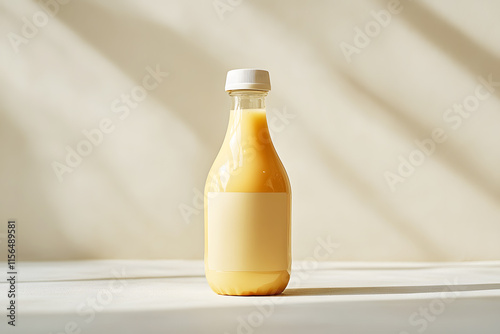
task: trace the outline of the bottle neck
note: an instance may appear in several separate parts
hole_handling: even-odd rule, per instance
[[[226,136],[227,144],[232,146],[232,150],[240,146],[244,148],[253,147],[261,149],[272,144],[269,132],[266,115],[265,106],[265,98],[267,95],[267,91],[243,90],[238,91],[231,91],[229,94],[232,101],[231,111],[228,129]]]
[[[256,109],[265,110],[265,98],[269,92],[264,91],[248,90],[239,90],[237,91],[230,91],[229,94],[231,98],[231,110]]]

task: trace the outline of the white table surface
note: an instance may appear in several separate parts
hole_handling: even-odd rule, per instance
[[[160,261],[120,260],[102,261],[54,262],[22,262],[18,264],[19,279],[17,304],[18,308],[17,324],[15,328],[8,326],[4,310],[0,326],[1,333],[94,333],[292,333],[496,333],[500,333],[500,262],[434,263],[367,263],[321,262],[314,269],[304,270],[305,262],[295,262],[290,285],[281,296],[267,297],[241,297],[219,296],[212,292],[205,280],[202,261],[165,260]],[[3,311],[7,306],[6,281],[2,279],[0,300]]]

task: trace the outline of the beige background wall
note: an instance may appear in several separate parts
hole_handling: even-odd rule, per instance
[[[500,3],[495,1],[401,1],[400,8],[387,1],[105,1],[88,0],[50,6],[55,16],[46,15],[39,1],[0,1],[0,217],[2,234],[8,218],[18,219],[19,252],[25,260],[53,260],[99,258],[167,258],[200,259],[203,255],[203,219],[197,192],[203,188],[205,177],[222,141],[228,119],[229,100],[223,89],[226,70],[254,66],[270,70],[273,88],[268,100],[269,114],[276,120],[272,137],[288,171],[293,186],[293,258],[309,257],[320,242],[335,244],[330,260],[415,260],[423,261],[500,259],[500,86],[483,87],[478,76],[500,81]],[[59,180],[53,168],[54,161],[66,165],[67,146],[76,150],[78,145],[90,152]],[[169,76],[158,76],[159,85],[147,78],[148,96],[141,96],[144,76],[157,69]],[[85,148],[83,132],[100,127],[109,133],[93,136],[96,144]],[[400,167],[404,177],[395,178],[394,190],[386,180],[387,172],[397,173]],[[429,156],[418,152],[417,140],[427,144]],[[400,166],[402,159],[412,159],[417,167]],[[0,256],[5,257],[5,234],[1,235]],[[453,110],[454,104],[465,104],[470,112]],[[372,37],[363,36],[357,29],[368,29]],[[376,11],[383,25],[377,24],[371,11]],[[135,95],[127,106],[123,94]],[[23,18],[39,25],[35,31]],[[439,143],[430,144],[433,132]]]

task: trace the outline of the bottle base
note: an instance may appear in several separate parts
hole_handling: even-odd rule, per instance
[[[206,277],[210,287],[216,293],[220,295],[243,296],[254,296],[277,295],[283,292],[289,282],[290,276],[289,271],[274,271],[254,272],[236,271],[232,272],[226,271],[220,271],[206,270]]]

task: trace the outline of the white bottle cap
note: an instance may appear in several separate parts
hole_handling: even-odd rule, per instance
[[[271,89],[269,74],[269,72],[265,70],[255,69],[236,69],[228,72],[226,80],[225,89],[226,91],[239,90],[251,90],[270,91]]]

